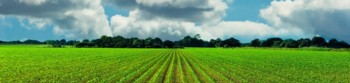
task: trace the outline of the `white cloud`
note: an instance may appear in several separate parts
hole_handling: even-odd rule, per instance
[[[48,1],[49,0],[18,0],[19,3],[24,3],[30,5],[40,5]]]
[[[214,26],[208,26],[204,27],[204,31],[208,31],[207,32],[212,34],[215,37],[223,38],[224,37],[235,37],[245,41],[246,42],[247,42],[256,38],[261,38],[276,37],[280,37],[295,38],[302,37],[306,36],[302,33],[300,29],[290,28],[292,29],[285,28],[277,29],[265,24],[261,23],[254,22],[248,21],[224,21]]]
[[[274,30],[274,29],[267,25],[261,23],[257,23],[249,21],[226,21],[219,23],[220,24],[214,26],[210,26],[206,28],[206,31],[210,31],[213,34],[218,37],[231,36],[238,36],[255,37],[259,37],[269,35],[277,35],[277,31]],[[275,33],[270,33],[273,32]]]
[[[12,24],[8,21],[6,17],[2,15],[0,15],[0,25],[4,26],[6,26],[2,28],[11,28],[12,26]]]
[[[126,1],[122,0],[112,0],[115,1],[117,6],[120,6],[128,8],[132,8],[128,16],[115,15],[111,19],[111,26],[114,35],[120,35],[128,37],[138,37],[142,38],[151,37],[159,37],[163,39],[172,40],[176,40],[180,39],[185,36],[190,35],[200,34],[204,37],[208,37],[213,38],[211,34],[207,32],[202,30],[201,25],[220,22],[222,17],[225,15],[225,11],[227,7],[225,3],[220,0],[161,0],[163,1],[155,0],[130,0]],[[132,5],[123,5],[119,2],[123,2],[127,4],[134,4]]]
[[[138,37],[142,38],[153,37],[159,37],[163,39],[172,40],[176,40],[180,39],[185,36],[190,35],[192,36],[196,34],[202,34],[202,39],[206,40],[218,38],[223,38],[234,37],[241,38],[247,40],[246,42],[253,39],[258,38],[263,38],[279,36],[290,37],[294,38],[304,36],[299,29],[276,29],[269,26],[265,24],[248,21],[223,21],[216,24],[208,25],[196,25],[195,23],[186,21],[181,21],[165,19],[161,18],[149,20],[141,20],[137,17],[140,12],[137,10],[130,12],[129,17],[118,15],[113,16],[111,20],[111,25],[114,35],[119,35],[127,37]]]
[[[349,36],[350,38],[350,23],[349,25],[350,19],[350,1],[348,0],[296,0],[290,1],[292,0],[288,0],[286,1],[273,1],[270,6],[266,8],[261,10],[261,14],[260,15],[275,27],[282,28],[298,28],[304,31],[305,33],[309,33],[315,35],[319,35],[327,38],[331,38],[334,37],[338,39],[343,40],[350,41]]]
[[[222,21],[222,19],[225,15],[225,10],[226,12],[228,2],[232,2],[233,1],[221,0],[164,0],[160,1],[156,0],[131,0],[127,1],[119,0],[113,0],[116,1],[118,6],[118,1],[120,2],[124,2],[135,5],[131,7],[128,4],[128,8],[134,8],[130,10],[129,16],[125,16],[117,15],[113,16],[111,20],[111,27],[113,31],[114,35],[120,35],[128,37],[139,37],[143,38],[148,37],[160,37],[163,39],[177,40],[187,35],[201,34],[203,39],[207,40],[215,38],[240,37],[239,38],[245,39],[264,38],[278,36],[291,37],[295,38],[297,36],[304,36],[300,29],[293,28],[283,29],[274,28],[262,23],[258,23],[249,21]],[[120,7],[125,5],[119,5]]]
[[[46,28],[45,27],[49,25],[50,24],[48,24],[50,20],[36,18],[26,17],[22,17],[18,16],[15,18],[17,18],[20,24],[20,26],[30,30],[31,29],[38,29],[42,30]]]
[[[203,39],[207,40],[216,38],[220,38],[237,37],[242,39],[249,40],[256,38],[265,38],[270,37],[281,36],[290,38],[294,38],[304,36],[300,29],[294,28],[274,28],[266,24],[248,21],[222,21],[222,19],[225,15],[225,10],[226,12],[228,2],[232,2],[233,1],[221,0],[165,0],[161,1],[153,0],[131,0],[127,1],[119,0],[113,0],[118,4],[118,2],[124,2],[130,4],[135,4],[131,7],[129,4],[127,8],[133,8],[129,13],[129,16],[114,15],[111,19],[111,27],[113,31],[114,35],[120,35],[128,37],[139,37],[143,38],[150,37],[159,37],[163,39],[178,40],[185,36],[190,35],[201,34]],[[124,5],[118,5],[123,7]]]
[[[55,29],[55,32],[59,34],[66,35],[70,36],[68,37],[78,38],[82,37],[87,38],[96,38],[101,36],[102,35],[107,35],[112,36],[108,21],[107,20],[103,10],[102,7],[101,7],[96,10],[97,9],[85,9],[68,11],[63,14],[70,17],[70,19],[73,19],[69,25],[59,23],[66,23],[64,22],[63,22],[56,23],[64,26],[57,26],[57,29]],[[75,27],[73,28],[65,28],[67,27]],[[59,29],[59,31],[56,30]]]
[[[208,22],[217,22],[221,21],[221,18],[225,16],[225,11],[227,8],[227,4],[221,0],[108,0],[116,4],[118,7],[131,9],[129,10],[133,11],[138,9],[140,17],[142,17],[142,19],[151,20],[153,19],[164,18],[172,20],[183,21],[189,21],[197,23]],[[127,5],[124,4],[129,4]]]
[[[131,12],[129,17],[125,17],[120,15],[116,15],[111,18],[111,25],[114,35],[119,35],[127,37],[137,37],[141,38],[154,37],[159,37],[166,40],[177,40],[187,35],[204,34],[204,32],[199,27],[195,26],[195,23],[191,22],[181,21],[177,21],[169,20],[161,18],[150,20],[141,20],[137,18],[136,17],[138,13],[137,9],[136,11]]]
[[[102,35],[107,35],[111,36],[112,34],[110,29],[109,24],[100,0],[1,0],[0,3],[2,4],[0,7],[0,15],[7,16],[12,16],[16,17],[20,20],[26,20],[21,25],[32,27],[36,27],[40,29],[44,28],[46,26],[51,26],[56,28],[54,30],[56,34],[63,35],[67,37],[81,38],[96,38]]]

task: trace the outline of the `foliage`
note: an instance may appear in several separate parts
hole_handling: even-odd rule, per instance
[[[298,48],[298,42],[292,39],[286,39],[288,40],[284,40],[280,45],[280,47],[289,48]]]
[[[175,43],[169,40],[165,40],[167,41],[164,41],[163,46],[166,48],[173,48],[175,45]]]
[[[222,42],[223,47],[240,47],[241,45],[240,41],[234,38],[230,38],[225,40]]]
[[[200,35],[198,34],[193,37],[189,36],[185,36],[182,40],[180,40],[181,45],[187,47],[204,47],[205,45],[204,46],[204,42],[201,38],[200,40]]]
[[[322,37],[313,37],[311,41],[311,45],[313,46],[320,47],[326,47],[327,43],[325,39]]]
[[[304,38],[297,40],[298,44],[299,49],[300,48],[305,47],[310,47],[311,45],[311,40],[308,38],[302,39]]]
[[[259,39],[255,39],[251,41],[251,46],[255,47],[259,47],[260,45],[260,40]]]
[[[280,38],[270,38],[265,41],[267,43],[263,43],[264,45],[262,46],[271,47],[279,47],[279,45],[284,41]]]

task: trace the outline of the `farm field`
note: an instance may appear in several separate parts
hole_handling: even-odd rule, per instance
[[[148,82],[152,83],[165,82],[183,82],[187,83],[202,82],[290,82],[350,82],[350,51],[315,51],[301,50],[279,49],[247,48],[235,48],[231,49],[217,48],[197,48],[175,49],[135,49],[97,48],[47,48],[39,46],[0,46],[0,82],[89,82],[120,82],[124,83],[137,82]]]

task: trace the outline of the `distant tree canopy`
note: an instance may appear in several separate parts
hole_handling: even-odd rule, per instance
[[[48,40],[42,43],[45,43],[51,47],[64,47],[66,45],[74,45],[74,44],[79,42],[77,41],[72,41],[74,40],[67,41],[64,39],[60,39],[62,40]]]
[[[279,45],[284,41],[280,38],[271,38],[267,39],[267,40],[262,42],[261,45],[261,46],[266,47],[279,47]]]
[[[251,44],[252,47],[260,47],[260,40],[259,39],[256,39],[252,40],[250,44]]]
[[[288,40],[284,40],[281,44],[280,42],[279,47],[290,48],[298,48],[299,46],[298,42],[292,39],[286,39]]]
[[[231,37],[232,38],[227,39],[223,41],[222,42],[221,44],[223,45],[220,47],[240,47],[241,45],[240,41],[236,39]]]
[[[176,45],[175,44],[173,41],[167,40],[165,42],[164,40],[163,46],[166,48],[172,48]]]
[[[193,37],[189,36],[185,36],[182,40],[179,41],[182,46],[189,47],[205,47],[205,46],[204,42],[205,43],[201,38],[200,40],[200,35],[198,34]]]
[[[263,40],[255,39],[250,42],[250,45],[253,47],[273,47],[290,48],[294,48],[311,47],[320,47],[337,48],[350,48],[350,45],[348,44],[344,41],[337,41],[336,39],[332,39],[327,42],[326,41],[323,37],[313,37],[312,40],[311,40],[307,38],[303,39],[304,38],[297,40],[289,39],[283,40],[280,38],[270,38],[266,40]]]
[[[322,37],[313,37],[311,41],[311,45],[313,46],[320,47],[326,47],[327,43],[325,39]]]
[[[312,44],[310,39],[307,38],[303,39],[304,38],[297,40],[298,46],[299,48],[306,47],[310,47],[311,45]]]
[[[222,45],[222,40],[219,38],[215,39],[217,40],[212,39],[209,41],[208,46],[209,47],[221,47]]]
[[[234,38],[230,38],[223,41],[220,41],[222,40],[218,38],[218,39],[208,42],[201,39],[199,34],[196,35],[192,37],[190,36],[186,36],[182,39],[178,41],[174,41],[168,40],[163,41],[162,39],[158,38],[148,38],[144,39],[134,38],[125,38],[121,36],[117,36],[113,37],[103,36],[98,39],[90,40],[92,41],[86,40],[82,40],[84,41],[75,44],[75,46],[79,48],[84,47],[91,47],[110,48],[174,48],[193,47],[240,47],[241,45],[240,41]]]
[[[81,41],[70,40],[68,41],[64,39],[58,40],[48,40],[44,42],[42,42],[35,40],[30,40],[30,39],[23,41],[0,41],[0,44],[46,44],[51,47],[63,47],[66,45],[73,45],[78,48],[88,48],[92,47],[101,48],[173,48],[194,47],[219,47],[230,48],[247,46],[252,47],[264,47],[287,48],[294,48],[313,47],[317,47],[340,48],[350,48],[350,45],[344,41],[339,41],[336,39],[331,39],[327,42],[323,37],[314,37],[311,39],[307,38],[303,38],[298,40],[288,39],[283,40],[283,39],[275,37],[273,38],[269,38],[265,40],[257,39],[252,40],[250,43],[241,43],[239,40],[232,37],[227,39],[223,40],[219,38],[215,39],[211,39],[210,41],[206,41],[202,40],[200,35],[198,34],[193,36],[186,36],[180,40],[176,41],[167,40],[163,41],[162,39],[158,38],[148,38],[144,39],[134,38],[126,38],[122,36],[116,36],[112,37],[108,36],[101,36],[100,38],[91,40],[87,39],[85,39]]]

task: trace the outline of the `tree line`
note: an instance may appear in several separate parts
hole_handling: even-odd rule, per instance
[[[211,42],[205,41],[201,39],[199,34],[196,35],[192,37],[190,36],[185,36],[185,37],[178,41],[164,40],[164,42],[161,38],[155,37],[157,38],[148,38],[144,39],[134,38],[127,38],[120,36],[111,37],[107,36],[102,36],[101,38],[92,40],[88,40],[86,39],[79,43],[75,44],[76,47],[92,47],[111,48],[174,48],[193,47],[215,47],[215,44],[218,42]],[[220,47],[239,47],[242,45],[240,41],[234,38],[230,38],[222,41],[220,41],[221,45]]]
[[[266,40],[255,39],[251,41],[250,46],[255,47],[272,47],[289,48],[295,48],[312,47],[317,47],[340,48],[350,48],[350,45],[344,41],[339,41],[336,39],[331,39],[327,42],[323,37],[313,37],[312,39],[306,38],[302,38],[298,40],[289,39],[283,40],[280,38],[270,38]]]
[[[183,38],[177,41],[173,41],[167,40],[164,41],[160,38],[148,38],[144,39],[136,38],[126,38],[122,36],[116,36],[112,37],[108,36],[103,36],[97,39],[93,39],[91,40],[85,39],[81,41],[77,41],[73,40],[67,41],[65,39],[59,40],[49,40],[42,42],[36,40],[16,41],[12,41],[8,42],[4,41],[0,41],[0,43],[15,44],[47,44],[51,47],[63,47],[66,45],[72,45],[78,48],[89,48],[93,47],[98,48],[172,48],[195,47],[222,47],[226,48],[239,47],[265,47],[288,48],[294,48],[313,47],[336,48],[350,48],[350,45],[344,41],[339,41],[336,39],[331,39],[327,41],[322,37],[313,37],[312,39],[306,38],[302,38],[297,40],[291,39],[287,39],[283,40],[283,39],[277,37],[271,38],[265,39],[267,40],[255,39],[253,40],[249,43],[241,43],[239,40],[232,37],[227,39],[223,40],[219,38],[215,39],[212,39],[209,41],[202,40],[199,34],[198,34],[194,36],[186,36]]]
[[[46,44],[51,47],[64,47],[66,45],[73,45],[77,43],[79,43],[79,41],[73,40],[66,41],[65,39],[57,40],[47,40],[42,42],[42,41],[35,40],[29,39],[28,40],[22,41],[17,40],[15,41],[1,41],[0,39],[0,44]]]

